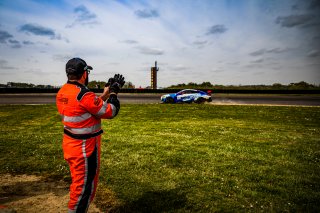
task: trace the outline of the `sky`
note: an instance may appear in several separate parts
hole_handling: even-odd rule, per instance
[[[261,84],[270,85],[276,83],[286,84],[303,81],[316,85],[320,85],[320,0],[120,0],[0,0],[0,83],[19,82],[60,86],[66,82],[65,65],[70,58],[79,57],[85,60],[93,69],[90,74],[90,80],[105,81],[116,73],[120,73],[137,87],[150,86],[150,68],[158,61],[158,87],[162,87],[191,82],[199,83],[206,82],[223,85],[256,85]]]

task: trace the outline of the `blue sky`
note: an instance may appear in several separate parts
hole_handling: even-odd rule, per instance
[[[90,75],[91,80],[106,80],[117,72],[122,74],[137,87],[150,85],[150,68],[157,59],[160,69],[158,76],[158,87],[164,87],[180,83],[209,81],[214,84],[233,85],[287,83],[304,81],[314,84],[320,84],[320,0],[160,0],[156,1],[138,0],[99,0],[85,1],[59,0],[55,1],[43,0],[0,0],[0,65],[1,83],[12,81],[39,84],[61,85],[66,82],[65,65],[71,57],[81,57],[94,68]]]

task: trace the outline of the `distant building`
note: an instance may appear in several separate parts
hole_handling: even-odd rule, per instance
[[[157,89],[157,73],[159,70],[159,68],[157,66],[157,61],[155,61],[155,67],[151,67],[151,88],[153,89]]]

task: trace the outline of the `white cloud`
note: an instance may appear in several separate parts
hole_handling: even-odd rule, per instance
[[[157,10],[153,9],[144,9],[142,10],[137,10],[135,11],[135,15],[139,18],[146,19],[155,18],[159,17],[159,12]]]
[[[282,25],[280,26],[285,27],[290,28],[307,24],[315,18],[315,16],[310,14],[303,14],[301,15],[280,16],[278,18],[277,16],[276,23]]]
[[[75,7],[73,11],[73,12],[75,15],[75,19],[72,24],[70,24],[66,25],[67,28],[71,28],[75,26],[76,25],[91,25],[89,26],[95,25],[100,23],[97,20],[97,15],[89,10],[85,5],[80,5],[76,7]]]
[[[137,47],[136,47],[139,51],[141,54],[150,55],[162,55],[164,54],[164,50],[156,48],[152,48],[141,46]]]
[[[307,55],[309,57],[315,57],[319,56],[319,51],[317,50],[312,50],[308,52]]]

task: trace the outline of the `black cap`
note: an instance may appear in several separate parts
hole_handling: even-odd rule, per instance
[[[83,59],[79,58],[73,58],[69,60],[66,65],[66,73],[69,74],[76,74],[74,75],[82,74],[86,70],[92,70],[92,67],[87,65],[85,61]]]

